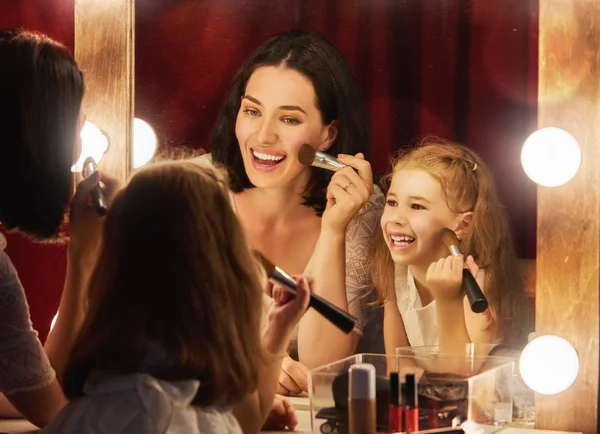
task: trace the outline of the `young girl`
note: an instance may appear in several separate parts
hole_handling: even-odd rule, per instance
[[[117,194],[106,218],[100,256],[91,278],[87,316],[70,356],[64,378],[64,390],[71,403],[45,428],[44,433],[151,433],[156,432],[251,433],[259,430],[271,408],[281,362],[294,328],[308,305],[308,283],[301,278],[297,297],[291,297],[279,287],[273,288],[275,303],[269,314],[268,326],[261,340],[260,328],[264,275],[249,249],[244,234],[230,206],[227,185],[217,171],[188,162],[165,162],[151,165],[136,173],[125,188]]]
[[[502,343],[517,345],[525,343],[530,327],[530,309],[515,255],[508,222],[498,198],[491,173],[482,160],[472,150],[460,145],[433,138],[402,154],[395,163],[381,225],[386,253],[380,248],[374,268],[374,279],[380,297],[384,302],[384,331],[386,352],[394,352],[397,347],[439,345],[442,349],[472,343]],[[473,313],[461,286],[464,265],[470,269],[489,301],[489,310],[480,314]],[[451,256],[441,241],[440,231],[444,227],[454,231],[460,241],[460,249],[467,258]]]

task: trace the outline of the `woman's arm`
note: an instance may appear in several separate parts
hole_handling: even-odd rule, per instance
[[[47,337],[44,348],[56,372],[57,378],[60,383],[73,344],[78,334],[85,315],[85,308],[86,292],[90,276],[95,265],[101,242],[101,235],[104,218],[100,217],[89,203],[88,199],[91,191],[101,181],[103,185],[103,190],[109,204],[119,188],[119,183],[114,177],[96,172],[80,183],[71,203],[71,213],[69,226],[70,240],[67,255],[67,275],[59,307],[59,313],[54,327]]]
[[[301,362],[310,369],[350,356],[356,351],[362,325],[362,315],[360,299],[372,286],[369,270],[373,248],[373,234],[378,226],[384,203],[383,195],[379,189],[373,189],[371,167],[359,153],[359,157],[347,157],[343,162],[349,166],[336,173],[329,184],[327,209],[323,215],[323,221],[318,243],[308,271],[315,279],[314,292],[342,309],[355,315],[358,320],[358,331],[345,334],[314,310],[309,309],[300,322],[298,333],[298,355]]]
[[[23,392],[19,392],[9,395],[0,395],[0,417],[24,417],[38,427],[42,428],[68,403],[58,382],[54,380],[48,386],[41,388]]]

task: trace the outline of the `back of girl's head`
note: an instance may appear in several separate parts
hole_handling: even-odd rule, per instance
[[[20,30],[0,30],[0,154],[0,185],[6,186],[0,190],[0,221],[7,229],[18,229],[36,238],[45,238],[55,234],[63,220],[64,212],[70,198],[72,177],[70,168],[73,163],[77,122],[84,90],[83,77],[74,60],[65,47],[43,35]]]
[[[479,267],[486,269],[486,294],[491,306],[488,311],[491,326],[494,330],[496,335],[501,337],[505,343],[525,342],[530,327],[531,313],[522,278],[515,254],[509,221],[504,208],[500,201],[491,172],[483,160],[472,150],[465,146],[433,137],[423,139],[420,145],[400,152],[393,166],[392,177],[395,172],[404,169],[415,169],[425,171],[440,183],[449,209],[456,213],[472,212],[472,217],[467,229],[460,241],[460,249],[465,256],[472,255]]]
[[[211,135],[211,152],[215,161],[226,166],[230,173],[232,190],[237,193],[252,186],[244,168],[238,142],[235,133],[236,119],[248,81],[255,70],[265,66],[283,66],[297,71],[309,79],[314,87],[316,98],[315,103],[320,112],[323,124],[328,124],[335,120],[338,122],[338,134],[336,139],[326,152],[336,155],[341,153],[354,155],[359,152],[367,154],[370,143],[370,122],[367,111],[351,71],[343,55],[332,42],[321,34],[295,30],[276,35],[264,43],[253,52],[237,73],[227,93]],[[312,181],[305,196],[306,205],[314,207],[318,214],[323,212],[326,203],[325,192],[331,176],[331,172],[315,169],[312,173]]]
[[[197,403],[232,402],[256,388],[258,365],[261,361],[260,324],[262,294],[257,264],[247,246],[243,232],[230,206],[226,184],[216,170],[201,167],[189,162],[165,162],[152,165],[138,171],[114,200],[105,222],[102,251],[91,279],[87,317],[71,355],[64,382],[65,392],[71,398],[81,395],[84,382],[90,370],[112,371],[119,373],[145,372],[166,380],[199,379],[202,383]],[[163,351],[167,359],[150,363],[153,354]]]

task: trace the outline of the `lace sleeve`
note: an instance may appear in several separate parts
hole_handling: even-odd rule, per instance
[[[369,200],[349,223],[346,234],[346,289],[350,313],[359,319],[358,329],[362,331],[364,325],[363,310],[363,296],[373,287],[370,275],[370,267],[374,244],[373,235],[380,222],[385,202],[384,195],[376,185],[374,191]]]
[[[20,392],[38,389],[49,385],[55,378],[55,373],[49,362],[36,332],[33,328],[30,318],[24,291],[13,265],[6,253],[0,248],[0,391],[8,395]]]

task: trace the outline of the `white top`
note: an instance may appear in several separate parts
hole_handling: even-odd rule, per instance
[[[157,379],[147,374],[134,374],[116,377],[95,383],[93,374],[84,387],[84,396],[69,403],[40,433],[45,434],[201,434],[242,434],[241,428],[230,408],[198,407],[190,404],[197,392],[200,383],[196,380],[172,382]]]
[[[33,328],[29,313],[29,307],[27,303],[25,293],[15,268],[10,259],[4,250],[6,246],[6,239],[0,232],[0,392],[10,395],[11,394],[39,389],[48,386],[55,378],[55,372],[51,366],[36,332]]]
[[[360,297],[368,292],[372,286],[370,271],[371,258],[369,254],[372,250],[373,245],[373,234],[380,223],[381,217],[385,203],[385,198],[379,187],[374,186],[374,190],[369,200],[357,213],[348,225],[346,232],[345,246],[346,270],[346,292],[349,305],[349,312],[358,319],[356,331],[361,333],[366,322],[363,313],[367,308],[367,300]],[[207,167],[212,167],[212,158],[210,154],[205,154],[193,159],[195,163]],[[297,329],[296,327],[290,346],[290,353],[294,354],[297,350]],[[264,299],[265,308],[267,312],[273,303],[272,299],[265,294]],[[305,270],[305,274],[310,274],[314,255],[314,251]],[[234,196],[230,191],[230,198],[233,209],[236,211]],[[320,241],[316,240],[315,251]]]
[[[426,306],[423,306],[413,277],[407,266],[395,265],[395,286],[398,308],[403,320],[409,343],[412,347],[419,346],[434,346],[438,345],[436,302],[434,300]]]

